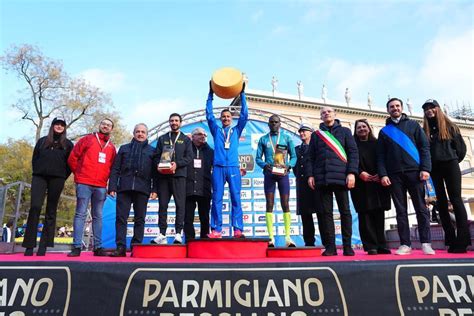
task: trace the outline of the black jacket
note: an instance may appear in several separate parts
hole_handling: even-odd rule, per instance
[[[299,145],[295,147],[296,157],[297,155],[297,161],[293,169],[296,181],[296,211],[297,215],[310,214],[315,213],[321,208],[322,204],[320,196],[318,190],[313,190],[309,187],[308,182],[308,176],[305,174],[306,166],[311,163],[309,156],[309,144],[307,145]]]
[[[435,120],[428,120],[429,125],[430,129],[430,147],[431,159],[432,163],[447,161],[456,160],[460,163],[465,157],[466,153],[466,145],[463,139],[461,134],[451,130],[453,137],[452,139],[443,141],[439,139],[439,132],[438,127]]]
[[[358,170],[359,160],[357,147],[353,136],[349,128],[343,127],[336,118],[334,125],[330,128],[323,123],[320,124],[320,129],[324,131],[329,131],[340,143],[346,152],[347,158],[347,163],[341,160],[333,150],[315,133],[312,134],[310,143],[309,154],[311,163],[307,164],[306,176],[314,176],[316,186],[334,185],[339,185],[346,186],[346,178],[348,174],[358,175]]]
[[[141,170],[136,172],[130,169],[127,163],[128,158],[131,154],[131,143],[121,146],[115,158],[111,171],[109,181],[108,192],[138,191],[148,195],[152,192],[157,192],[153,181],[156,181],[156,166],[154,163],[154,148],[149,145],[145,146],[142,151],[142,163],[140,167]]]
[[[194,159],[197,158],[197,148],[192,144],[193,158],[189,164],[187,168],[186,193],[186,196],[201,196],[211,198],[211,194],[212,182],[211,178],[212,168],[214,160],[214,151],[206,142],[199,150],[199,158],[201,161],[201,168],[194,168]]]
[[[415,121],[408,118],[406,114],[402,114],[400,121],[396,124],[390,117],[386,121],[386,125],[390,124],[394,125],[410,138],[418,150],[420,158],[420,165],[401,147],[385,134],[382,130],[380,131],[377,143],[377,159],[378,173],[380,177],[386,176],[397,173],[412,171],[422,171],[431,172],[431,161],[429,143],[427,138],[421,126]]]
[[[389,210],[391,207],[391,202],[390,193],[388,187],[384,187],[378,182],[365,182],[358,177],[357,175],[355,188],[351,190],[351,197],[356,211],[359,213],[369,212],[373,210],[380,210],[378,211]],[[360,173],[364,171],[372,175],[377,174],[377,169],[376,152],[377,140],[359,141],[356,140],[359,152],[359,163]]]
[[[174,174],[162,174],[158,172],[158,178],[183,177],[187,177],[187,167],[192,160],[192,143],[190,139],[181,131],[178,141],[177,139],[174,145],[175,145],[174,154],[171,160],[177,164],[177,168]],[[155,165],[158,166],[161,156],[164,145],[173,145],[170,139],[170,133],[166,133],[159,137],[157,141],[155,156]]]
[[[44,148],[44,144],[48,136],[44,136],[38,140],[35,146],[32,157],[32,165],[33,175],[38,176],[49,176],[67,179],[71,173],[71,171],[67,163],[68,158],[73,148],[73,144],[70,140],[66,139],[66,148],[59,148],[58,143],[48,148]]]

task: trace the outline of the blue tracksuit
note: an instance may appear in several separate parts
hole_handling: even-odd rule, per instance
[[[222,227],[222,207],[225,181],[229,183],[229,190],[232,206],[232,225],[234,229],[243,230],[243,220],[240,196],[241,188],[241,180],[239,159],[238,152],[239,138],[248,120],[248,111],[245,94],[242,92],[240,96],[242,106],[240,116],[236,126],[224,128],[218,125],[213,113],[213,94],[209,93],[206,106],[206,116],[209,128],[214,140],[214,164],[212,178],[213,189],[211,213],[211,229],[221,233]],[[225,149],[225,142],[229,134],[230,149]]]

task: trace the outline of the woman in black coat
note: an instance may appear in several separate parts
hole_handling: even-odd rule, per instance
[[[426,101],[422,107],[424,111],[424,117],[423,128],[430,142],[430,148],[432,167],[431,175],[435,189],[437,200],[437,205],[439,214],[445,235],[445,243],[450,253],[467,253],[467,248],[471,243],[471,239],[468,224],[466,210],[461,195],[461,175],[459,164],[464,158],[466,154],[466,146],[458,128],[441,110],[437,101],[431,99]],[[448,207],[448,202],[446,191],[452,204],[456,222],[456,231],[451,222]]]
[[[381,186],[379,178],[377,174],[376,145],[377,141],[367,120],[363,119],[355,121],[355,131],[354,136],[359,152],[359,175],[356,179],[356,183],[355,187],[351,192],[351,196],[355,209],[359,216],[359,232],[365,249],[369,255],[384,254],[390,254],[390,250],[387,249],[385,236],[384,225],[385,224],[384,211],[391,208],[390,194],[387,188]]]
[[[26,232],[22,246],[26,248],[24,256],[33,256],[33,248],[36,247],[36,241],[39,218],[46,194],[47,194],[47,199],[45,219],[37,253],[38,256],[44,256],[46,252],[46,247],[54,247],[54,241],[56,222],[56,217],[58,202],[66,180],[71,172],[68,166],[67,161],[73,147],[72,143],[66,136],[66,121],[62,118],[54,118],[50,127],[48,135],[39,139],[35,146],[32,159],[33,175],[31,186],[31,206],[28,216]]]

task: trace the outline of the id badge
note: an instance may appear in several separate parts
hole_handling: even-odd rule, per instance
[[[106,163],[106,153],[102,152],[99,152],[98,161],[100,163]]]
[[[194,168],[202,168],[202,160],[200,159],[194,159]]]
[[[226,149],[230,149],[230,142],[225,142],[224,145],[225,150]]]

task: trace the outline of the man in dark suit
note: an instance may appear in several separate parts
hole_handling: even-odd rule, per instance
[[[192,132],[192,146],[193,158],[189,164],[187,169],[185,219],[184,228],[185,235],[187,240],[195,238],[195,232],[193,223],[196,206],[197,204],[200,222],[200,238],[206,238],[209,231],[209,215],[211,203],[211,192],[212,184],[211,175],[214,158],[214,150],[207,144],[206,139],[207,134],[203,128],[197,127]]]
[[[173,243],[182,244],[182,238],[181,233],[184,226],[186,191],[186,185],[187,167],[192,159],[192,154],[191,141],[180,129],[182,121],[182,117],[176,113],[172,113],[169,118],[170,132],[163,135],[158,138],[157,142],[155,162],[158,169],[157,187],[159,202],[159,226],[160,234],[151,242],[158,244],[167,244],[166,234],[167,226],[167,212],[168,206],[171,196],[173,196],[176,208],[175,230],[175,234]],[[167,166],[162,168],[162,164]]]

